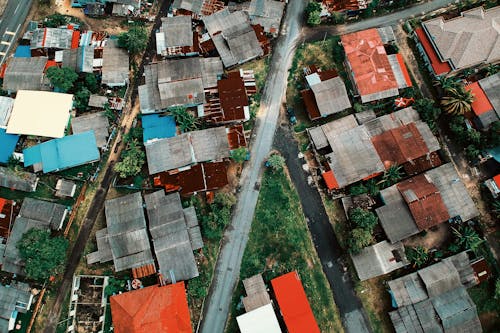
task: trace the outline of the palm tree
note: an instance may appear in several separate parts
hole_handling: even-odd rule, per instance
[[[401,180],[402,179],[402,175],[401,171],[402,167],[395,164],[389,167],[384,173],[383,178],[378,184],[384,183],[387,186],[391,186],[395,184]]]
[[[412,263],[413,267],[415,267],[419,268],[426,264],[430,258],[428,251],[425,247],[421,246],[415,246],[417,247],[405,248],[405,252],[408,260]]]
[[[457,243],[463,248],[472,250],[473,252],[477,251],[479,247],[484,241],[477,233],[475,230],[468,226],[457,228],[452,228],[454,234],[457,239]]]
[[[486,69],[486,76],[490,76],[494,75],[499,72],[500,68],[500,65],[489,64]]]
[[[446,112],[450,114],[458,115],[462,115],[471,110],[471,106],[474,100],[474,95],[462,85],[449,89],[446,96],[441,99],[441,105]]]
[[[500,199],[499,201],[498,199],[494,201],[492,205],[493,206],[493,210],[492,211],[496,214],[494,215],[498,218],[500,218]]]
[[[197,119],[183,107],[176,107],[169,109],[168,113],[174,117],[176,123],[179,127],[182,132],[187,132],[197,130],[199,125]]]

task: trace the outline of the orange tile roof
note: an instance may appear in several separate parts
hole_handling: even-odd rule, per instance
[[[406,82],[407,87],[412,87],[412,81],[405,63],[401,53],[397,53],[396,56],[397,59]]]
[[[333,170],[329,170],[329,171],[323,173],[322,176],[326,184],[328,189],[331,190],[335,189],[339,189],[339,186],[334,174],[333,175]]]
[[[427,36],[423,28],[416,28],[415,31],[421,43],[430,62],[435,74],[439,75],[447,73],[451,71],[451,67],[448,62],[444,62],[440,60],[435,50]]]
[[[398,89],[398,85],[380,36],[377,29],[374,28],[341,36],[341,40],[346,54],[347,59],[351,67],[354,80],[359,93],[362,96],[370,95],[392,89]]]
[[[466,87],[474,96],[474,100],[471,106],[473,111],[476,116],[479,116],[483,114],[494,110],[492,105],[484,91],[480,86],[478,82],[473,82]]]
[[[500,174],[495,176],[494,175],[493,180],[500,189]]]
[[[76,30],[74,30],[72,35],[71,48],[74,49],[79,47],[80,33],[80,31]]]
[[[152,286],[137,290],[124,293],[110,297],[111,310],[114,332],[119,333],[152,333],[156,332],[175,333],[192,333],[192,329],[184,282],[180,282],[175,284],[164,286]]]
[[[271,280],[272,285],[280,310],[289,333],[320,333],[320,331],[311,309],[306,295],[297,272],[294,271]]]

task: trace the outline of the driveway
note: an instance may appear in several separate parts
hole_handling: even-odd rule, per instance
[[[274,49],[266,86],[262,95],[260,109],[257,116],[256,126],[251,144],[251,159],[244,168],[240,180],[240,194],[233,213],[231,224],[226,230],[222,247],[217,262],[209,294],[206,300],[199,330],[204,333],[223,333],[227,319],[233,291],[239,278],[240,265],[253,218],[259,192],[254,189],[254,184],[260,181],[262,174],[262,166],[268,154],[271,149],[281,106],[286,91],[288,71],[292,61],[297,40],[300,33],[305,2],[300,0],[294,0],[289,2],[281,34]]]
[[[24,23],[31,7],[33,0],[9,0],[2,16],[0,19],[0,66],[4,62],[12,48],[17,44],[17,40],[21,27]]]

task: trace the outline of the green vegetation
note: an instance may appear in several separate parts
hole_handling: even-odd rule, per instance
[[[187,132],[197,130],[199,126],[198,122],[196,118],[192,113],[188,112],[185,107],[174,107],[169,109],[169,114],[174,117],[176,124],[180,128],[181,132]]]
[[[485,328],[485,332],[497,332],[496,330],[500,325],[500,318],[497,313],[500,313],[500,302],[498,297],[499,281],[498,279],[489,279],[491,280],[485,281],[478,285],[467,290],[469,294],[474,302],[477,308],[478,314],[492,314],[486,318],[491,318],[487,324],[490,329]],[[484,325],[484,321],[482,324]]]
[[[48,231],[34,228],[25,233],[17,244],[21,257],[25,263],[25,269],[27,277],[41,282],[56,274],[61,273],[64,269],[64,265],[66,257],[66,251],[68,247],[68,240],[62,237],[51,237],[50,232]]]
[[[419,246],[415,247],[410,247],[412,248],[405,247],[405,251],[407,258],[410,263],[412,263],[413,267],[420,268],[423,266],[428,263],[431,258],[429,254],[427,249],[422,246]]]
[[[351,222],[355,224],[357,227],[369,230],[371,232],[377,224],[378,223],[378,219],[376,215],[372,212],[361,208],[353,208],[349,213],[349,217]]]
[[[139,174],[145,162],[145,154],[135,139],[130,141],[126,150],[122,154],[122,160],[114,165],[114,170],[119,173],[120,178],[125,178]]]
[[[441,100],[441,105],[446,112],[450,114],[457,115],[462,115],[471,110],[471,106],[474,99],[473,94],[462,85],[459,85],[446,89],[445,90],[445,96]]]
[[[87,110],[89,98],[92,92],[85,87],[81,87],[83,88],[79,90],[74,94],[74,100],[75,100],[74,104],[76,109],[81,112],[83,112]]]
[[[148,34],[145,28],[141,26],[132,26],[128,32],[121,33],[118,38],[118,45],[123,48],[126,48],[130,54],[134,56],[139,54],[146,49],[148,41]]]
[[[63,92],[66,92],[73,87],[73,85],[78,78],[78,75],[73,69],[65,67],[61,68],[54,66],[49,68],[48,67],[46,74],[52,85],[57,88]]]
[[[462,226],[458,228],[452,228],[455,238],[455,242],[461,249],[466,250],[471,250],[476,253],[477,253],[480,247],[484,241],[479,235],[476,231],[469,226]]]
[[[374,213],[364,209],[360,208],[355,208],[349,211],[349,217],[352,229],[349,234],[349,237],[347,243],[350,253],[354,254],[358,254],[363,248],[372,244],[374,240],[372,235],[374,227],[378,224],[378,219]]]
[[[117,294],[121,291],[124,291],[127,283],[125,280],[121,280],[114,277],[110,277],[108,281],[108,284],[105,289],[104,292],[107,298],[108,297]]]
[[[246,160],[248,153],[248,151],[246,147],[241,147],[231,151],[231,153],[230,158],[236,163],[241,164]]]
[[[270,156],[267,161],[272,170],[277,171],[282,171],[285,165],[285,161],[284,157],[278,154],[274,154]]]
[[[435,133],[437,130],[437,121],[441,113],[441,109],[435,106],[434,100],[426,98],[416,100],[413,106],[420,116],[422,120],[426,122],[431,130]]]
[[[47,27],[55,28],[61,26],[68,24],[68,17],[64,15],[57,13],[53,13],[55,14],[50,15],[45,18],[44,25]],[[50,3],[50,1],[46,0],[40,0],[41,2]]]
[[[241,280],[262,272],[266,281],[294,270],[298,271],[316,319],[320,327],[321,332],[341,332],[342,328],[338,313],[329,287],[310,237],[297,193],[283,170],[275,171],[267,169],[265,172],[250,235],[241,265],[240,278]],[[235,317],[241,313],[237,306],[241,293],[237,291],[233,298],[232,315],[227,332],[236,332]],[[238,290],[242,289],[241,282]]]
[[[320,14],[321,12],[321,7],[320,3],[317,2],[313,0],[313,1],[309,2],[305,9],[305,13],[307,24],[310,26],[316,26],[320,24],[321,22]]]
[[[384,171],[384,173],[383,178],[381,182],[387,187],[391,186],[399,182],[403,177],[402,170],[402,166],[395,165],[391,165],[388,169]]]

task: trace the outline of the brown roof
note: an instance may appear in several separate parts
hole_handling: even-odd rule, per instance
[[[450,216],[441,196],[436,186],[427,179],[425,175],[419,175],[397,184],[397,188],[402,195],[408,205],[415,222],[420,230],[424,230],[448,220]]]
[[[242,147],[246,147],[247,143],[243,125],[239,124],[228,128],[228,133],[227,135],[229,143],[229,146],[231,150],[236,149]]]
[[[301,91],[301,94],[307,111],[310,119],[313,120],[320,118],[321,118],[321,115],[318,107],[316,101],[313,91],[310,89],[306,89]]]

